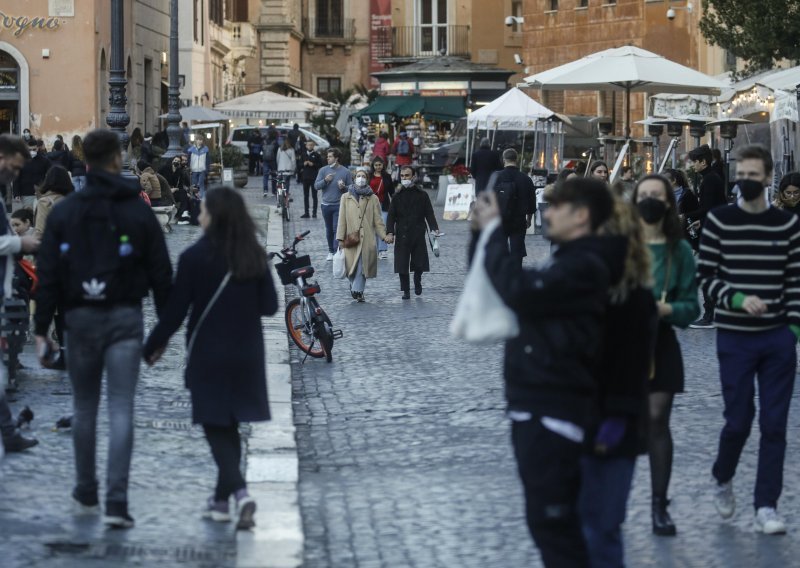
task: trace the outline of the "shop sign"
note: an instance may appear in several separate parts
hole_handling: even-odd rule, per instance
[[[379,61],[383,58],[387,58],[392,56],[392,52],[391,39],[386,37],[386,33],[391,31],[392,18],[391,15],[391,0],[370,0],[370,74],[384,70],[384,65]],[[371,76],[370,81],[373,88],[379,85],[377,78]]]
[[[51,17],[74,17],[74,0],[48,0],[48,15]]]
[[[0,11],[0,37],[5,32],[13,34],[15,37],[19,37],[26,31],[40,30],[45,31],[54,31],[60,27],[60,20],[55,17],[41,17],[13,16]]]
[[[451,90],[445,89],[443,90],[434,90],[420,91],[419,95],[424,96],[438,97],[445,96],[465,96],[468,94],[466,90]]]

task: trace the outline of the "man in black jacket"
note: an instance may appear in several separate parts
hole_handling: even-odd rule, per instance
[[[474,211],[476,221],[483,231],[490,231],[491,236],[485,249],[485,268],[493,286],[503,300],[518,316],[520,335],[506,342],[504,370],[509,417],[512,421],[512,442],[525,492],[527,523],[547,568],[586,568],[590,563],[577,509],[580,486],[580,463],[584,438],[597,395],[594,362],[600,351],[609,286],[620,278],[624,268],[626,241],[620,237],[597,237],[597,229],[612,215],[613,199],[605,184],[595,179],[575,178],[566,181],[549,195],[550,205],[545,214],[549,225],[548,236],[559,245],[547,265],[536,269],[523,269],[509,252],[495,196],[489,193],[479,198]]]
[[[712,166],[713,158],[712,152],[709,146],[705,144],[688,152],[688,158],[692,161],[695,171],[699,173],[701,177],[697,192],[699,204],[698,209],[686,212],[685,217],[692,220],[691,228],[701,234],[707,214],[717,206],[727,205],[726,193],[723,179],[717,173]],[[701,329],[708,329],[713,328],[714,310],[714,302],[704,293],[704,312],[701,318],[691,324],[690,328]]]
[[[477,195],[485,190],[493,173],[503,169],[503,162],[501,158],[500,152],[491,149],[491,144],[488,138],[483,138],[479,144],[479,149],[473,152],[470,163],[470,168],[472,175],[475,180],[475,190]]]
[[[140,186],[138,180],[127,180],[120,175],[122,168],[121,146],[117,135],[107,130],[94,130],[84,139],[84,153],[89,169],[85,191],[73,193],[55,206],[49,216],[37,265],[39,284],[35,322],[37,351],[44,365],[52,348],[47,333],[56,308],[64,309],[67,328],[67,364],[74,395],[73,434],[77,480],[72,496],[77,509],[83,512],[99,512],[98,487],[95,469],[96,425],[102,375],[106,370],[109,413],[111,417],[105,517],[105,524],[124,529],[134,525],[128,511],[128,480],[133,440],[133,403],[142,352],[143,321],[141,303],[152,288],[157,313],[162,310],[171,287],[172,270],[161,227],[147,204],[139,198]]]
[[[493,173],[487,188],[493,191],[497,196],[500,208],[503,229],[508,238],[509,246],[512,255],[518,258],[520,265],[527,254],[525,243],[525,237],[536,209],[535,188],[531,179],[520,171],[518,167],[518,155],[515,149],[508,148],[502,154],[504,169]]]
[[[27,161],[12,188],[12,193],[15,201],[20,202],[23,207],[33,208],[36,198],[36,189],[43,181],[48,171],[52,165],[46,156],[44,142],[38,139],[36,143],[35,153],[31,160]]]
[[[317,218],[318,200],[317,192],[314,186],[319,170],[326,164],[322,157],[315,149],[315,141],[309,138],[301,152],[301,179],[303,184],[304,206],[304,213],[301,218],[309,218],[309,201],[311,196],[313,203],[313,218]]]

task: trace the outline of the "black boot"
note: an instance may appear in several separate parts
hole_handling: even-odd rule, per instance
[[[415,295],[420,296],[422,293],[422,283],[421,281],[422,277],[422,273],[420,272],[415,272],[414,275],[414,279]]]
[[[652,502],[652,516],[653,534],[660,536],[676,536],[676,528],[667,509],[670,501],[663,497],[653,497]]]
[[[403,292],[402,299],[406,300],[410,298],[410,281],[409,274],[399,274],[400,281],[401,287],[401,291]]]

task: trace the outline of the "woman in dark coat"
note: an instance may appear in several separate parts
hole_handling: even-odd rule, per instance
[[[429,196],[413,182],[414,172],[410,167],[402,167],[400,173],[402,190],[395,194],[390,206],[386,225],[387,242],[395,242],[395,256],[394,269],[399,275],[404,299],[410,299],[410,287],[409,270],[414,272],[415,293],[418,297],[422,293],[421,274],[430,270],[427,249],[426,228],[438,235],[439,229]]]
[[[267,394],[264,347],[261,318],[277,312],[277,299],[265,252],[256,239],[256,227],[239,192],[224,187],[209,191],[201,205],[200,223],[205,235],[181,255],[171,296],[144,348],[144,358],[150,366],[159,359],[172,335],[179,329],[188,312],[186,384],[191,393],[193,422],[202,425],[219,472],[215,494],[209,500],[205,516],[216,521],[230,521],[229,497],[236,496],[239,530],[254,527],[255,502],[249,497],[244,478],[240,470],[241,446],[238,429],[240,422],[266,421],[270,419]]]

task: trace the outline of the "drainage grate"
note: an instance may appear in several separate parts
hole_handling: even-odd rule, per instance
[[[205,565],[218,566],[233,565],[236,557],[236,548],[225,542],[214,548],[200,548],[193,546],[163,547],[131,543],[118,544],[110,543],[77,543],[66,541],[56,541],[44,544],[53,556],[75,556],[88,559],[107,559],[111,560],[128,559],[134,560],[138,563],[142,561],[153,562],[201,563]]]

